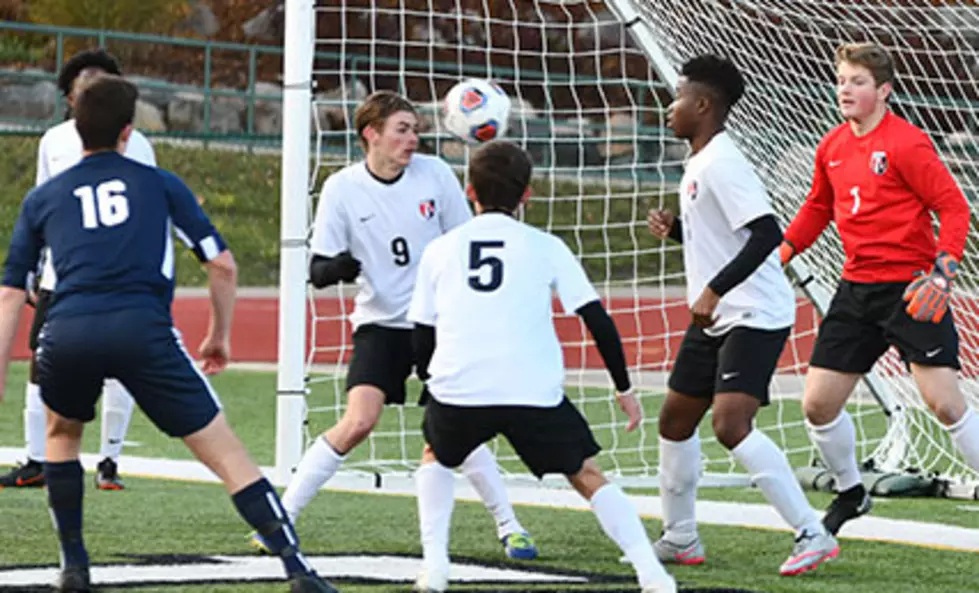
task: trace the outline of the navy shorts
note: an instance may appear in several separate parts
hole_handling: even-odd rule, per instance
[[[162,431],[172,437],[186,437],[207,426],[220,411],[220,403],[216,394],[183,345],[179,334],[168,317],[145,309],[129,309],[107,313],[56,318],[48,320],[41,330],[36,355],[37,377],[42,399],[51,410],[68,419],[89,423],[95,416],[95,407],[106,378],[119,379],[148,418]]]

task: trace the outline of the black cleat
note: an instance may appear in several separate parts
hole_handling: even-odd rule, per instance
[[[90,584],[89,568],[86,566],[70,565],[62,569],[56,584],[56,591],[63,593],[90,593],[92,590]]]
[[[95,485],[97,489],[114,491],[117,490],[123,490],[124,486],[118,474],[117,464],[112,459],[107,457],[98,464],[95,479]]]
[[[316,574],[311,574],[293,577],[290,581],[290,593],[339,593],[339,591]]]
[[[5,488],[39,488],[45,486],[45,480],[43,470],[43,463],[29,459],[26,463],[14,468],[6,474],[0,476],[0,489]]]
[[[835,536],[846,522],[868,513],[872,507],[872,500],[865,488],[861,483],[845,491],[838,494],[829,507],[823,519],[823,524],[830,533]]]

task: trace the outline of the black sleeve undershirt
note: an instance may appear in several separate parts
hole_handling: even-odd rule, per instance
[[[334,285],[343,280],[350,266],[350,261],[341,256],[333,257],[329,257],[318,255],[313,255],[310,263],[309,272],[310,281],[315,288],[319,289]]]
[[[579,308],[576,312],[583,320],[594,340],[597,348],[614,382],[616,389],[619,393],[627,392],[631,386],[625,362],[625,358],[620,336],[613,321],[600,302],[595,300]]]
[[[416,323],[412,335],[412,344],[416,368],[416,374],[421,381],[426,381],[429,377],[428,367],[435,349],[435,328],[432,326]]]
[[[734,258],[711,279],[708,285],[718,296],[722,296],[740,284],[761,266],[774,249],[778,247],[783,237],[782,233],[774,216],[769,213],[750,222],[746,226],[750,233],[748,240]]]
[[[668,234],[668,237],[676,242],[683,243],[683,239],[682,224],[679,216],[676,216]]]

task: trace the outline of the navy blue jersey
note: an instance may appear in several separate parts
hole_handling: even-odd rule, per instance
[[[35,270],[42,247],[49,247],[58,280],[53,303],[46,317],[98,313],[133,308],[149,308],[169,316],[174,290],[174,260],[172,238],[175,231],[202,262],[210,261],[225,249],[224,242],[200,207],[195,196],[179,178],[170,172],[143,165],[112,151],[96,153],[83,159],[80,163],[32,190],[25,200],[14,230],[3,277],[3,285],[24,289],[29,272]]]

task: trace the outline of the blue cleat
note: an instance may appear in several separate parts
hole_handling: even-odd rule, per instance
[[[537,558],[539,553],[536,545],[532,537],[527,533],[513,533],[506,536],[501,540],[504,547],[506,556],[511,559],[522,560],[532,560]]]

